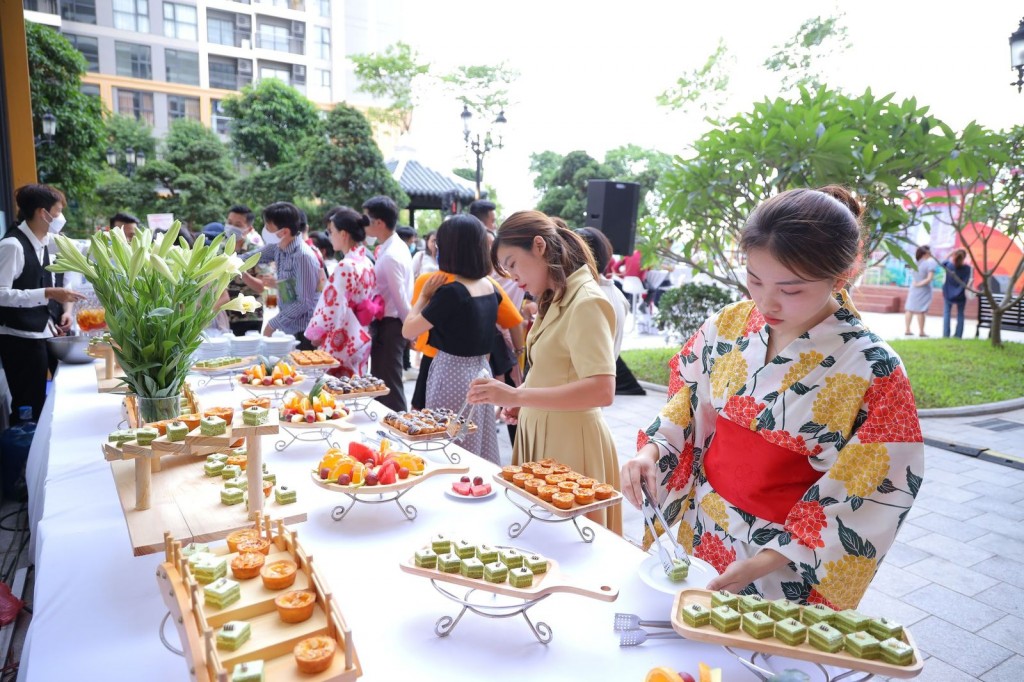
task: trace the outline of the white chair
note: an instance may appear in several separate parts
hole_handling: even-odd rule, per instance
[[[642,280],[638,277],[632,276],[626,276],[622,278],[622,284],[623,292],[631,296],[631,311],[632,317],[631,330],[635,328],[637,324],[637,320],[643,296],[646,290]]]

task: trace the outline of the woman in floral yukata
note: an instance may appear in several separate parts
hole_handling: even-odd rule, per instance
[[[622,490],[636,507],[642,502],[640,478],[654,491],[670,525],[678,524],[677,538],[689,553],[710,563],[720,574],[707,587],[805,603],[822,603],[838,610],[856,608],[892,543],[920,488],[923,472],[923,444],[913,394],[900,359],[888,345],[866,328],[844,290],[859,263],[862,207],[844,188],[792,189],[767,200],[750,215],[740,240],[747,259],[748,289],[753,300],[731,304],[707,320],[671,361],[670,400],[646,431],[639,434],[637,456],[622,468]]]
[[[321,295],[305,333],[306,337],[315,345],[329,353],[341,363],[329,373],[341,376],[361,376],[367,374],[371,345],[368,324],[383,312],[383,302],[376,290],[376,280],[373,264],[367,255],[364,243],[368,218],[350,208],[342,207],[333,212],[328,225],[327,234],[336,252],[345,255],[333,272]]]

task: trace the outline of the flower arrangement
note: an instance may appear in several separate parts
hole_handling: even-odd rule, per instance
[[[259,261],[257,253],[244,262],[234,254],[234,237],[218,236],[209,246],[200,237],[191,248],[183,238],[179,239],[180,222],[176,221],[158,244],[151,230],[139,229],[130,243],[120,228],[92,235],[87,258],[67,237],[58,235],[59,256],[49,269],[54,272],[78,272],[94,286],[95,295],[106,310],[106,322],[113,341],[114,353],[126,375],[124,381],[138,397],[148,399],[178,399],[203,332],[221,310],[251,311],[260,305],[253,297],[241,295],[217,308],[216,303],[232,278]]]

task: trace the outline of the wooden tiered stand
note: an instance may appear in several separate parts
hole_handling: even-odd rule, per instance
[[[223,609],[206,609],[201,585],[196,582],[181,551],[181,544],[169,534],[165,534],[165,561],[157,570],[157,580],[164,600],[177,627],[184,656],[190,669],[190,678],[200,682],[228,682],[234,664],[263,659],[266,682],[301,680],[305,682],[351,682],[361,676],[361,668],[350,631],[334,598],[310,556],[300,546],[295,532],[287,529],[282,521],[271,522],[267,516],[257,521],[256,528],[272,543],[268,561],[287,558],[298,564],[299,574],[293,589],[310,589],[316,593],[316,610],[309,620],[296,624],[284,624],[277,615],[273,599],[282,592],[265,589],[259,578],[241,581],[242,595],[240,600]],[[301,639],[325,634],[335,640],[337,648],[331,667],[319,674],[310,675],[299,672],[292,651]],[[247,620],[252,626],[252,638],[235,651],[217,650],[215,628],[230,620]],[[229,555],[228,548],[210,549],[213,554]]]

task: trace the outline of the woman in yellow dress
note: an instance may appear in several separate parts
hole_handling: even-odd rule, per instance
[[[494,379],[474,380],[469,393],[470,403],[500,405],[504,418],[519,425],[513,449],[513,464],[550,458],[567,465],[586,476],[619,488],[618,466],[615,446],[600,409],[613,403],[616,373],[613,341],[616,321],[613,308],[600,289],[596,267],[586,243],[573,231],[556,225],[547,215],[536,211],[519,211],[508,218],[498,230],[491,252],[494,268],[531,294],[538,303],[538,316],[527,338],[526,351],[531,368],[523,385],[514,388]],[[588,518],[621,534],[621,511],[617,505],[588,514]]]

